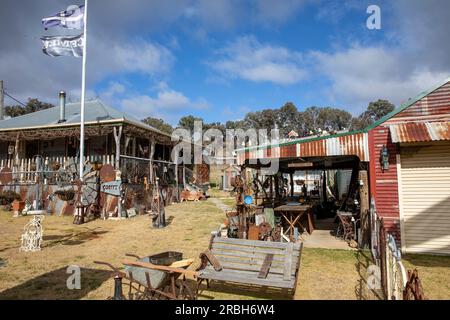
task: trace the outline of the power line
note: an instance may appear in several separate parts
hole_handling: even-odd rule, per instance
[[[18,100],[9,94],[4,90],[3,93],[10,98],[20,104],[25,107],[27,107],[27,105]]]

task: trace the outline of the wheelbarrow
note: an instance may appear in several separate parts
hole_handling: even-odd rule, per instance
[[[105,265],[112,269],[115,283],[114,290],[114,296],[110,299],[119,300],[123,300],[125,297],[122,290],[123,280],[127,280],[125,284],[128,286],[128,299],[133,300],[181,300],[195,300],[197,297],[196,290],[192,290],[187,284],[186,275],[196,280],[197,276],[197,272],[186,269],[193,263],[194,259],[188,259],[182,260],[182,253],[170,251],[154,255],[142,257],[132,254],[126,254],[126,256],[136,258],[136,261],[128,260],[122,261],[124,267],[122,271],[107,262],[98,261],[94,261],[94,263]]]

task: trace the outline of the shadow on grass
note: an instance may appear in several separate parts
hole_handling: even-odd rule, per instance
[[[367,271],[368,267],[374,264],[372,257],[370,252],[366,250],[359,250],[355,252],[355,257],[357,261],[355,265],[357,271],[360,278],[355,288],[355,294],[358,300],[373,300],[377,299],[379,300],[383,300],[381,293],[381,290],[376,290],[370,289],[367,277],[368,276]]]
[[[402,256],[402,260],[407,262],[416,267],[450,267],[450,256],[429,255],[425,254],[405,254],[403,255]]]
[[[0,257],[0,268],[4,267],[4,265],[5,267],[7,263],[6,259]]]
[[[14,287],[10,288],[0,292],[0,300],[15,300],[19,299],[24,300],[77,300],[82,298],[92,291],[96,289],[111,277],[111,272],[94,269],[81,268],[81,290],[71,290],[67,288],[66,281],[71,274],[66,273],[67,269],[68,268],[64,267],[39,276]]]
[[[173,221],[175,218],[175,217],[171,215],[167,218],[169,219],[166,219],[166,226],[170,225]]]
[[[97,228],[91,229],[84,227],[87,231],[75,232],[70,234],[62,235],[45,235],[44,233],[43,240],[43,247],[50,247],[58,245],[78,245],[90,240],[97,239],[102,235],[109,231],[96,231]]]
[[[292,291],[285,289],[280,289],[263,287],[259,286],[243,285],[235,283],[229,283],[213,281],[210,281],[210,285],[208,289],[204,281],[199,288],[199,298],[204,299],[211,300],[216,298],[209,294],[211,292],[215,292],[229,294],[235,296],[226,299],[240,299],[236,296],[245,296],[252,299],[288,300],[293,300],[293,295]],[[193,284],[188,284],[192,287],[195,286],[194,282]]]

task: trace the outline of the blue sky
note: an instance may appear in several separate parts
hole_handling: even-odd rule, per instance
[[[449,1],[441,0],[356,1],[298,0],[251,0],[245,1],[227,0],[205,1],[182,0],[164,1],[118,0],[111,2],[99,0],[90,2],[88,45],[88,96],[100,98],[110,105],[141,118],[148,116],[161,117],[175,125],[182,115],[193,114],[209,121],[239,120],[249,111],[280,107],[287,101],[293,102],[300,110],[310,106],[332,106],[344,108],[356,115],[364,110],[369,102],[380,98],[387,99],[398,104],[450,76],[449,46],[447,33],[450,27],[446,13],[450,12]],[[66,8],[72,1],[41,0],[38,5],[30,1],[7,1],[0,15],[1,36],[7,45],[0,47],[0,76],[4,79],[8,92],[24,100],[31,96],[55,103],[58,90],[65,89],[73,101],[79,99],[81,61],[70,57],[49,58],[40,53],[39,36],[45,34],[68,34],[64,29],[46,31],[39,25],[42,17]],[[381,7],[381,30],[370,30],[366,28],[367,8],[371,3]],[[31,7],[29,11],[19,10],[24,3]],[[35,81],[43,73],[47,81]],[[14,19],[8,14],[9,10],[17,12]]]

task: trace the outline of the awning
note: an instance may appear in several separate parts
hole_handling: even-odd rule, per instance
[[[392,142],[396,143],[413,142],[426,142],[431,141],[450,140],[450,121],[443,122],[427,122],[405,123],[390,125],[390,130]]]

